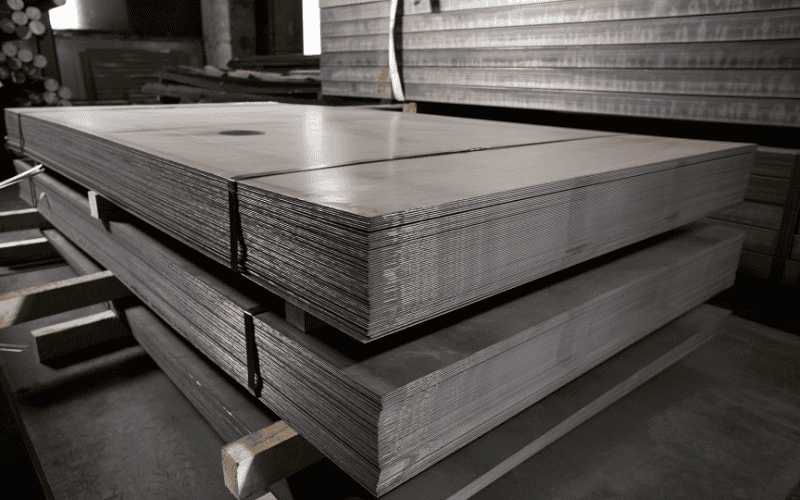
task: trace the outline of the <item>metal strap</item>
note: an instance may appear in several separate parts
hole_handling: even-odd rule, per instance
[[[259,398],[263,385],[263,381],[260,370],[256,341],[255,340],[254,316],[267,311],[268,309],[262,306],[257,306],[243,311],[245,343],[248,378],[248,386],[252,394]]]
[[[397,13],[399,0],[391,0],[389,16],[389,45],[388,50],[390,79],[393,93],[396,100],[401,101],[405,100],[398,66],[396,49],[394,40],[396,27]]]

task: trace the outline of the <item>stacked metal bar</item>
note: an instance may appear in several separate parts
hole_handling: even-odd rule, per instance
[[[398,97],[397,81],[406,99],[410,100],[662,118],[786,126],[800,126],[800,1],[760,0],[749,2],[721,2],[617,0],[468,0],[376,1],[354,0],[321,0],[323,94],[380,98]],[[393,33],[394,50],[390,49],[390,12],[392,5],[398,5]],[[393,90],[392,57],[398,70]]]
[[[698,219],[743,200],[755,145],[673,139],[368,110],[267,104],[80,108],[73,112],[14,109],[6,110],[10,145],[92,189],[215,260],[230,265],[250,279],[363,342],[372,341],[571,266]]]

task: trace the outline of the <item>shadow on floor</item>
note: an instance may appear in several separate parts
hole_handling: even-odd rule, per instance
[[[739,274],[733,287],[717,295],[710,300],[710,304],[731,310],[734,315],[774,328],[800,336],[800,287],[788,285],[781,285],[769,282],[765,279]]]

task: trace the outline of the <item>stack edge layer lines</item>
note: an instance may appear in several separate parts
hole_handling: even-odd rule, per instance
[[[6,109],[9,145],[104,196],[218,262],[234,265],[243,275],[364,343],[388,335],[541,277],[709,215],[743,200],[756,145],[650,137],[373,110],[249,103],[236,105],[151,106],[54,110]]]
[[[800,127],[800,0],[756,0],[745,2],[699,2],[692,0],[581,0],[559,1],[523,0],[418,0],[341,2],[321,0],[321,66],[322,94],[534,109],[614,115]],[[390,14],[392,5],[397,5],[393,29]]]
[[[170,325],[241,384],[247,386],[247,359],[244,337],[244,311],[260,305],[276,308],[253,319],[262,384],[261,400],[372,494],[383,495],[616,353],[733,284],[743,237],[739,231],[696,222],[581,264],[475,304],[472,308],[445,315],[367,345],[327,330],[302,333],[281,319],[279,301],[265,302],[264,293],[244,279],[167,236],[136,221],[108,221],[109,229],[90,217],[86,197],[52,175],[39,174],[20,190],[24,197],[35,193],[40,212],[56,227],[114,273]],[[31,168],[17,161],[18,170]]]

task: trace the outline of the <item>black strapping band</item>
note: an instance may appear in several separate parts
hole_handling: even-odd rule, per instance
[[[239,247],[238,243],[240,238],[241,228],[241,223],[239,214],[237,185],[236,180],[230,179],[228,181],[229,223],[230,227],[230,268],[238,273],[239,269]]]
[[[248,386],[252,394],[257,397],[260,397],[260,393],[263,386],[263,381],[260,370],[254,327],[254,316],[265,312],[269,309],[260,305],[243,311],[243,315],[245,330],[244,334],[245,338],[246,356],[248,377]]]

